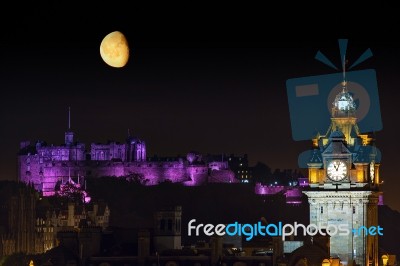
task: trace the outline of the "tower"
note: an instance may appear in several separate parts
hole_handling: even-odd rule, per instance
[[[154,217],[154,246],[156,251],[160,252],[167,249],[181,249],[181,228],[182,206],[175,206],[174,208],[170,208],[162,210],[155,212]]]
[[[126,157],[126,161],[133,162],[142,162],[147,160],[146,150],[146,146],[145,141],[138,139],[140,138],[133,137],[131,136],[129,130],[128,132],[128,136],[126,140],[127,141],[126,152],[125,151]]]
[[[318,134],[313,140],[313,151],[308,163],[309,175],[309,187],[303,191],[307,195],[310,206],[310,224],[315,224],[331,233],[331,229],[343,227],[348,228],[348,234],[332,234],[330,240],[330,249],[331,257],[338,257],[344,265],[378,265],[378,232],[368,233],[365,229],[378,226],[378,201],[380,193],[379,188],[379,163],[380,159],[375,148],[374,139],[370,134],[361,134],[357,125],[356,106],[352,96],[347,90],[346,81],[342,81],[343,89],[336,97],[333,103],[330,127],[325,135]]]

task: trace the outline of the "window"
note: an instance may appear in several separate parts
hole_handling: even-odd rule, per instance
[[[320,209],[320,213],[323,214],[323,206],[321,206]]]

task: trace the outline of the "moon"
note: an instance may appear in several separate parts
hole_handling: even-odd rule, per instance
[[[123,67],[127,64],[129,57],[129,46],[126,38],[123,33],[119,31],[115,31],[106,35],[103,39],[100,45],[100,53],[101,57],[105,63],[112,67],[119,68]]]

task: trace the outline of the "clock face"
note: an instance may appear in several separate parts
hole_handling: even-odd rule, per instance
[[[330,162],[329,163],[327,167],[327,174],[330,179],[334,181],[339,181],[345,178],[347,174],[347,166],[345,162],[338,160],[334,160]]]

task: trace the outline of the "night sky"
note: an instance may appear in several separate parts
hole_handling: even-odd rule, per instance
[[[297,169],[297,155],[311,146],[311,141],[296,142],[292,139],[285,81],[290,78],[335,73],[332,69],[313,58],[319,49],[339,66],[340,59],[337,39],[348,38],[348,60],[353,63],[368,47],[374,55],[356,69],[376,68],[383,126],[383,130],[377,133],[377,145],[383,153],[381,168],[385,201],[390,207],[400,210],[400,202],[397,198],[400,182],[397,176],[399,143],[398,138],[398,117],[400,43],[396,40],[398,20],[390,7],[375,7],[365,10],[339,7],[316,10],[300,11],[300,7],[288,5],[279,9],[254,6],[186,6],[170,5],[166,6],[128,7],[113,1],[112,6],[96,7],[46,1],[38,1],[27,6],[18,2],[10,10],[2,9],[3,14],[11,14],[11,19],[1,17],[0,56],[0,110],[1,128],[0,179],[16,179],[16,154],[21,140],[43,140],[56,145],[63,143],[64,133],[67,128],[67,110],[70,105],[72,112],[72,128],[77,138],[89,147],[91,142],[124,141],[128,131],[146,141],[148,155],[173,156],[190,152],[248,154],[251,163],[264,162],[273,169]],[[123,32],[127,38],[131,52],[128,64],[122,69],[111,68],[102,61],[99,52],[99,45],[104,36],[115,30]]]

